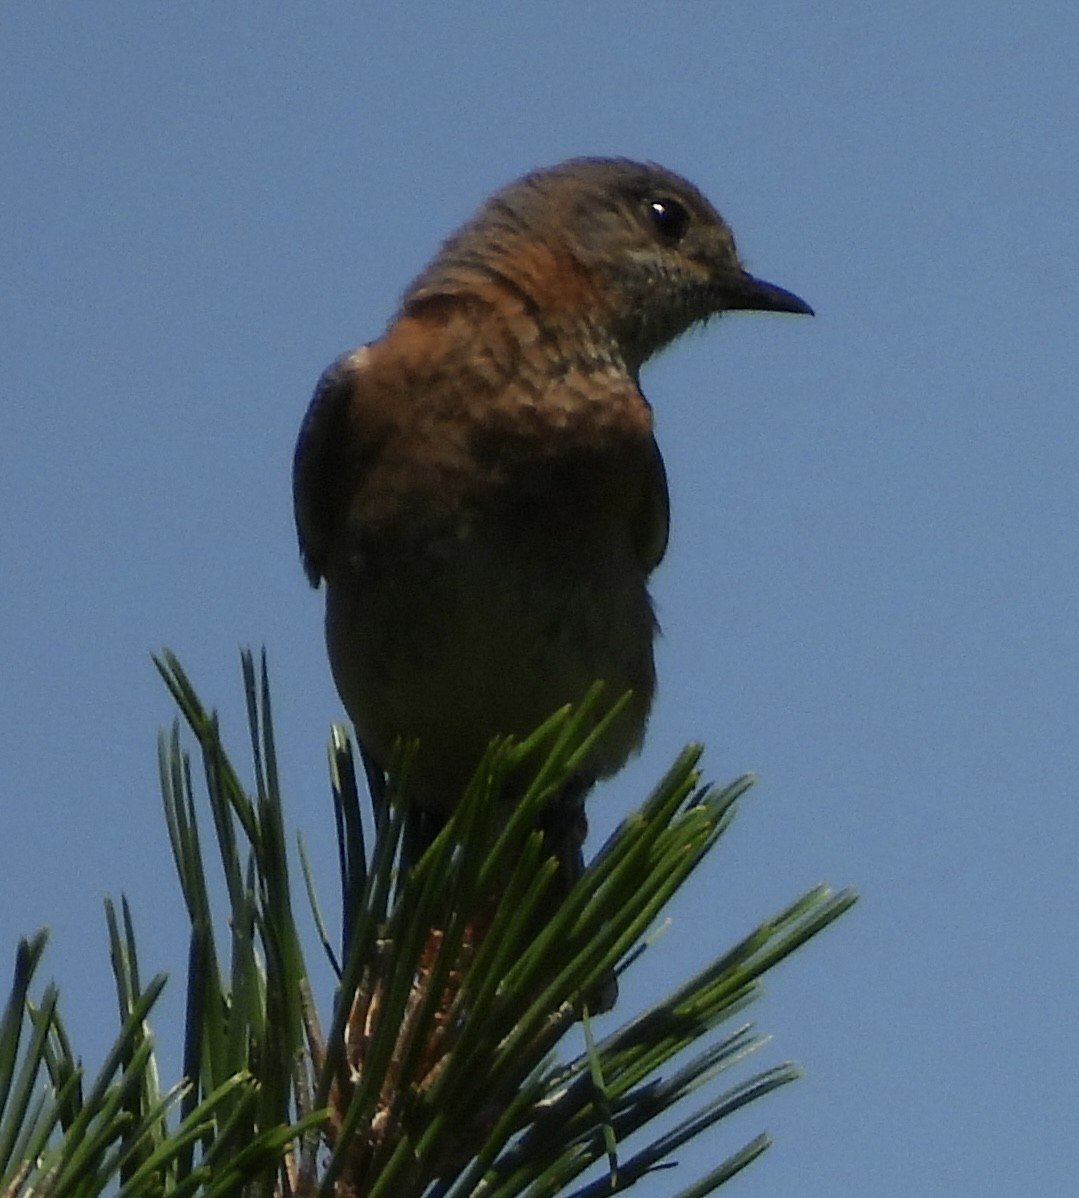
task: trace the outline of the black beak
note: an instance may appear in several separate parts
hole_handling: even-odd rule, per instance
[[[796,314],[814,315],[813,309],[797,295],[780,287],[757,278],[747,273],[743,274],[728,291],[724,307],[728,310],[772,311]]]

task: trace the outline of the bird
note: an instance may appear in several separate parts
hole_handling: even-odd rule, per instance
[[[578,702],[596,681],[628,701],[583,761],[570,805],[567,873],[579,872],[583,796],[595,781],[617,772],[642,743],[656,685],[654,646],[658,628],[648,581],[668,548],[668,481],[639,374],[645,363],[690,327],[737,309],[813,315],[805,300],[746,271],[727,223],[693,183],[654,163],[591,156],[528,172],[486,199],[407,288],[382,337],[339,357],[322,375],[303,419],[293,461],[294,510],[302,564],[312,585],[326,584],[326,642],[333,678],[368,765],[382,777],[401,738],[416,741],[407,796],[438,825],[448,818],[493,737],[527,735],[563,705]]]

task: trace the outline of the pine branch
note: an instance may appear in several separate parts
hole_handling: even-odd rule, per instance
[[[161,1091],[148,1020],[165,980],[140,983],[134,922],[126,901],[105,909],[121,1024],[116,1042],[95,1078],[87,1079],[69,1044],[52,985],[35,1004],[29,993],[45,944],[44,933],[20,944],[12,993],[0,1024],[0,1197],[206,1194],[493,1198],[539,1193],[590,1196],[623,1192],[724,1118],[798,1076],[789,1062],[746,1075],[745,1060],[763,1041],[741,1018],[763,974],[842,914],[855,896],[817,887],[713,960],[659,1003],[596,1042],[587,1021],[584,1051],[568,1049],[568,1037],[606,977],[632,969],[664,907],[721,839],[751,778],[718,789],[701,783],[698,746],[686,749],[642,806],[615,831],[563,902],[551,903],[556,869],[538,829],[544,810],[572,776],[604,699],[597,688],[579,708],[558,713],[525,742],[494,742],[451,819],[415,862],[414,813],[407,800],[408,748],[390,774],[401,782],[372,808],[361,797],[347,733],[335,728],[330,749],[331,789],[339,850],[340,950],[335,950],[314,871],[299,849],[316,938],[337,983],[323,1022],[296,920],[265,662],[242,657],[254,785],[248,790],[221,743],[217,718],[203,706],[176,658],[165,652],[156,663],[199,750],[213,838],[202,831],[192,768],[178,723],[160,741],[160,770],[168,833],[190,922],[183,1082]],[[768,1137],[759,1135],[682,1192],[683,1198],[710,1193],[764,1151]],[[534,781],[515,805],[499,801],[505,780],[525,770]],[[225,910],[215,909],[212,857],[223,884]],[[680,1120],[661,1135],[648,1130],[671,1110]]]

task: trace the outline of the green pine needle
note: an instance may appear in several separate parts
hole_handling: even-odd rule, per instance
[[[365,808],[346,731],[334,727],[329,748],[332,811],[338,839],[339,952],[317,875],[300,841],[299,862],[314,934],[298,925],[265,657],[242,656],[242,674],[249,729],[250,788],[222,744],[217,716],[205,708],[177,659],[165,650],[155,661],[182,719],[160,737],[159,761],[166,827],[189,920],[184,1079],[162,1091],[149,1020],[166,978],[141,982],[134,919],[126,900],[106,904],[106,929],[119,1013],[119,1034],[98,1071],[88,1081],[70,1045],[53,985],[30,997],[47,938],[43,932],[19,944],[11,993],[0,1020],[0,1198],[152,1198],[192,1194],[234,1197],[497,1198],[560,1194],[586,1198],[625,1192],[735,1112],[799,1076],[790,1062],[745,1075],[745,1059],[766,1043],[741,1017],[765,973],[847,911],[856,896],[817,886],[676,986],[666,998],[596,1040],[587,1002],[619,972],[624,995],[666,905],[722,839],[751,777],[718,789],[701,783],[699,746],[688,746],[642,805],[624,819],[562,901],[538,821],[624,702],[608,703],[599,685],[522,741],[494,741],[451,818],[416,860],[418,818],[407,800],[411,745],[400,745],[380,809]],[[756,1159],[770,1143],[762,1133],[680,1191],[677,1198],[704,1198]],[[321,997],[304,961],[308,941],[331,963],[335,993]],[[515,803],[500,800],[511,775],[531,779]],[[181,722],[197,746],[202,784],[197,788]],[[583,1021],[584,1050],[568,1047]]]

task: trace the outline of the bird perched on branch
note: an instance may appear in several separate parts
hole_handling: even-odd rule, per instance
[[[618,770],[642,740],[655,686],[653,642],[657,627],[646,583],[668,544],[668,499],[665,472],[638,373],[646,360],[695,323],[734,309],[811,314],[798,296],[746,273],[726,223],[693,184],[658,166],[620,159],[581,158],[529,174],[488,198],[408,288],[383,337],[338,359],[321,378],[301,428],[294,461],[295,512],[303,565],[312,584],[327,583],[326,633],[333,676],[367,759],[383,770],[398,736],[419,740],[409,794],[438,820],[449,813],[493,736],[529,733],[562,705],[579,699],[600,679],[612,698],[631,690],[632,699],[582,766],[580,793],[594,780]]]

